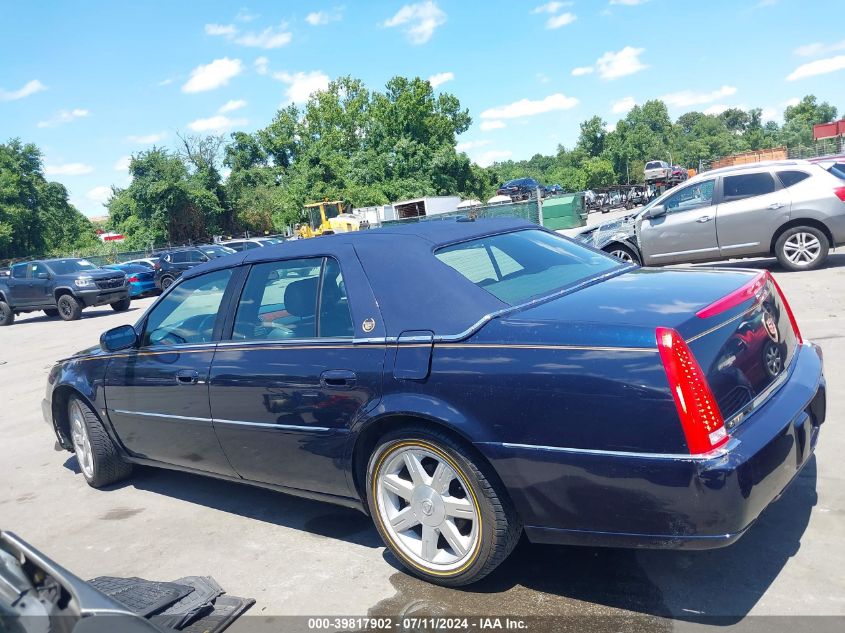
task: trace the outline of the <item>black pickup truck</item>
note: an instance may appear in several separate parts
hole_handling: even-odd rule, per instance
[[[69,258],[32,261],[12,265],[8,275],[0,275],[0,326],[12,325],[17,314],[41,310],[49,317],[59,316],[66,321],[79,319],[83,308],[107,305],[119,312],[127,310],[130,306],[129,288],[124,274],[120,271],[99,268],[86,260]]]

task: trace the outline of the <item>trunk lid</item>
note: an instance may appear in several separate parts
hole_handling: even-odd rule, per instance
[[[728,428],[738,422],[737,418],[753,399],[767,392],[785,372],[794,356],[798,343],[787,308],[773,282],[766,276],[755,286],[756,292],[748,292],[733,301],[718,303],[749,284],[764,273],[752,270],[678,269],[656,269],[640,268],[508,315],[503,320],[521,340],[528,342],[550,342],[571,345],[656,348],[656,327],[674,328],[686,342],[705,375]]]

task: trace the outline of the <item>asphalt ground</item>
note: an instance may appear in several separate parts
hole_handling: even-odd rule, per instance
[[[407,576],[384,548],[368,517],[355,511],[242,485],[171,471],[139,467],[131,480],[103,491],[87,487],[72,454],[54,449],[55,438],[39,412],[47,374],[52,362],[96,343],[102,330],[136,321],[152,300],[135,301],[127,313],[114,313],[110,308],[85,310],[81,321],[65,322],[36,313],[20,316],[13,326],[0,329],[0,528],[12,530],[85,579],[108,574],[169,581],[186,575],[211,575],[231,594],[256,598],[257,603],[243,621],[282,630],[287,619],[267,616],[318,615],[454,615],[567,616],[581,630],[620,630],[618,617],[637,630],[669,630],[699,616],[720,616],[719,625],[771,621],[746,616],[845,616],[845,404],[845,254],[833,253],[825,269],[802,273],[783,272],[772,259],[720,263],[718,267],[759,267],[771,270],[790,300],[804,336],[819,343],[824,350],[829,402],[816,455],[782,496],[738,543],[725,549],[697,552],[601,549],[539,546],[522,541],[507,562],[481,583],[461,590],[440,588]],[[796,620],[789,630],[805,630],[806,620]],[[613,216],[592,213],[591,222]]]

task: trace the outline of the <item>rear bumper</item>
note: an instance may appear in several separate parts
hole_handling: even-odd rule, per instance
[[[623,547],[708,549],[728,545],[738,539],[772,501],[776,500],[811,457],[825,413],[826,392],[820,350],[812,344],[801,345],[783,386],[734,430],[727,447],[705,456],[655,455],[487,443],[477,445],[497,470],[523,519],[529,539],[535,542]]]
[[[84,307],[93,307],[100,306],[120,301],[129,297],[129,290],[127,286],[119,288],[106,290],[100,289],[77,291],[76,296]]]

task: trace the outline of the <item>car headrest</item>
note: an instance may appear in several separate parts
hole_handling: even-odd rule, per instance
[[[289,284],[285,289],[284,299],[285,309],[290,315],[303,318],[315,316],[317,290],[319,278],[317,276],[305,279],[296,281]]]

